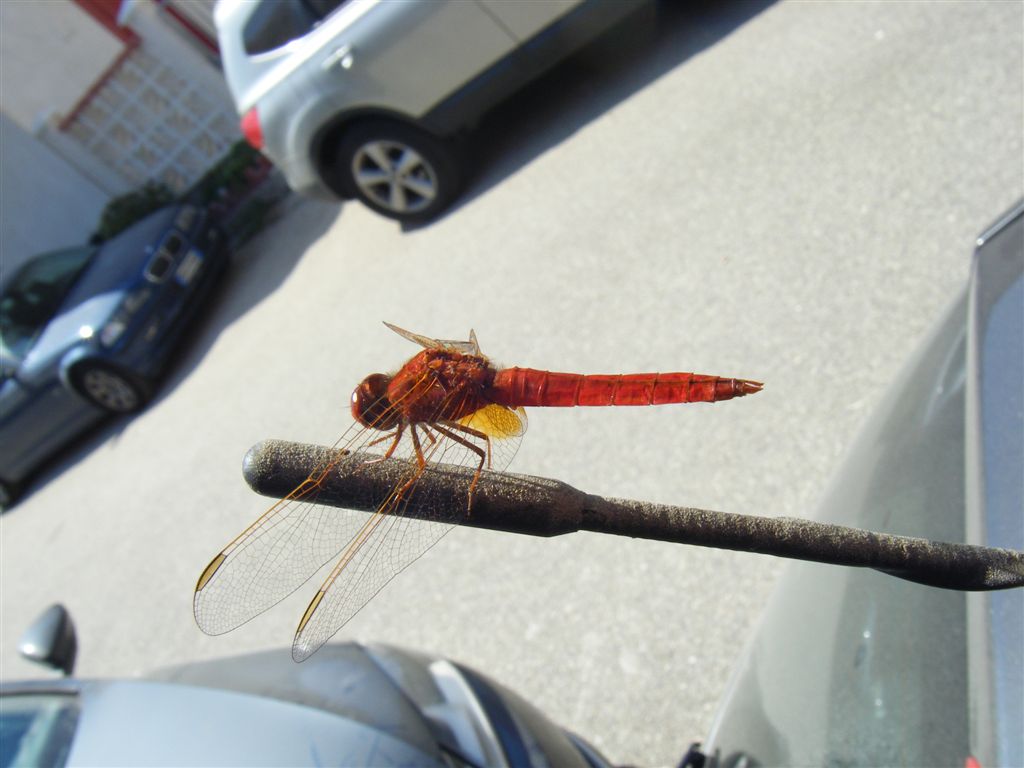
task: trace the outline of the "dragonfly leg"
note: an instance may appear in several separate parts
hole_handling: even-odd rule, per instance
[[[397,504],[404,496],[409,489],[418,481],[426,467],[427,460],[423,452],[419,436],[417,430],[417,424],[410,425],[410,436],[413,444],[417,465],[417,469],[413,474],[398,490],[394,492],[392,504]],[[436,438],[428,434],[432,444],[436,443]],[[421,425],[420,428],[427,432],[427,428]]]
[[[432,460],[434,452],[440,447],[437,436],[436,436],[428,425],[424,423],[417,424],[417,426],[422,433],[428,439],[429,444],[425,449],[424,454],[427,461]]]
[[[379,463],[388,459],[393,455],[398,446],[406,426],[404,423],[397,427],[393,435],[389,434],[374,440],[367,444],[367,447],[378,444],[388,439],[392,440],[391,444],[385,452],[383,456],[365,461],[364,464],[369,465]]]
[[[418,465],[421,470],[426,467],[426,459],[424,455],[418,434],[416,425],[414,423],[410,429],[411,440],[413,444],[416,460]]]
[[[434,429],[470,449],[480,457],[480,461],[476,469],[469,489],[467,510],[471,509],[476,485],[485,464],[490,468],[490,441],[487,435],[479,431],[454,422],[445,421],[443,427],[439,424],[433,424]],[[485,449],[475,444],[465,437],[455,433],[455,430],[484,441],[487,447]]]
[[[483,432],[472,428],[457,422],[444,421],[444,426],[459,431],[476,438],[484,443],[487,448],[481,449],[477,446],[470,446],[479,454],[481,450],[485,451],[487,468],[491,470],[491,445],[490,436]],[[464,444],[466,444],[463,440],[459,440]]]
[[[393,439],[394,435],[393,433],[389,433],[382,436],[367,443],[365,447],[371,447],[387,440]]]

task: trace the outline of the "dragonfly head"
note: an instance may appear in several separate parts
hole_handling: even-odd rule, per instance
[[[391,377],[377,372],[366,377],[353,392],[351,399],[351,410],[353,418],[364,426],[384,431],[392,429],[399,425],[401,414],[388,399],[387,392]]]

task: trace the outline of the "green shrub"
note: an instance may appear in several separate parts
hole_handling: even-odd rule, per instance
[[[248,186],[246,170],[267,161],[262,155],[245,141],[237,141],[231,149],[213,166],[183,195],[184,199],[199,205],[206,205],[224,195],[237,192]]]
[[[137,190],[111,200],[104,209],[96,232],[91,242],[101,242],[114,236],[153,211],[177,201],[186,202],[203,207],[220,203],[222,213],[225,205],[229,209],[243,198],[261,172],[265,172],[269,164],[261,154],[244,141],[239,141],[189,189],[179,196],[163,183],[150,181]],[[257,203],[240,212],[240,222],[247,230],[258,231],[269,210],[270,204]]]
[[[102,213],[95,237],[102,240],[109,239],[152,212],[175,201],[176,197],[169,187],[161,183],[150,181],[139,189],[113,199],[107,205]]]

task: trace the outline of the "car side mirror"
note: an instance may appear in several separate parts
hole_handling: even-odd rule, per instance
[[[65,676],[70,676],[74,667],[77,651],[77,640],[70,614],[62,604],[54,604],[41,614],[23,634],[18,643],[19,653],[29,661],[60,670]]]

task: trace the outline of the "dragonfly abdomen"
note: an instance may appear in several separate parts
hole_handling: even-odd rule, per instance
[[[758,382],[681,372],[608,375],[589,375],[543,371],[524,368],[508,368],[497,371],[488,395],[496,403],[510,407],[641,406],[693,402],[713,402],[742,396],[759,391],[763,386]]]

